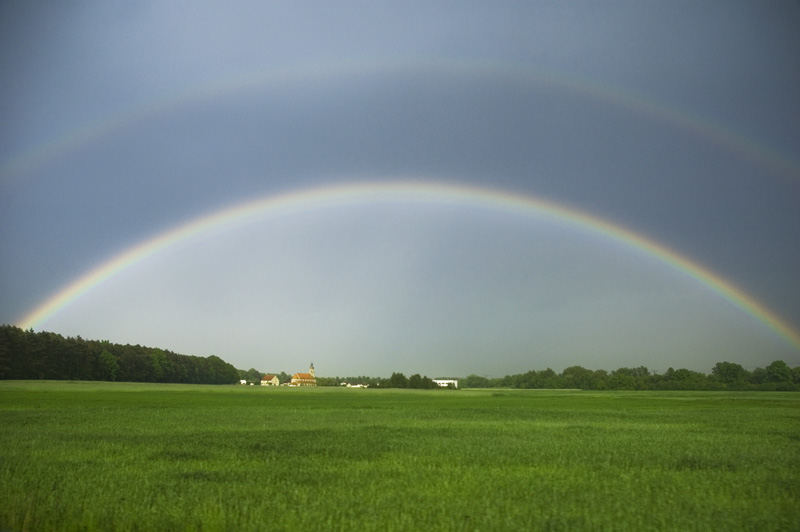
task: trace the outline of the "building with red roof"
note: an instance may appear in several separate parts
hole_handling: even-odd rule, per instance
[[[293,386],[316,386],[315,370],[312,362],[307,373],[296,373],[292,375],[290,385]]]
[[[275,375],[264,375],[261,380],[261,385],[264,386],[278,386],[279,384],[279,380],[277,376]]]

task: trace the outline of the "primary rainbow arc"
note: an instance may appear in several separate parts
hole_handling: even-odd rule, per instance
[[[718,274],[640,234],[591,214],[550,201],[493,189],[472,186],[419,181],[394,181],[390,182],[366,182],[325,186],[264,197],[211,213],[167,231],[130,248],[88,272],[62,289],[19,321],[19,325],[25,329],[38,327],[80,297],[120,272],[177,243],[213,230],[220,230],[230,226],[302,211],[326,207],[384,201],[430,202],[478,206],[526,216],[540,216],[559,221],[574,227],[607,237],[654,257],[693,278],[770,328],[793,347],[800,350],[800,334],[775,313]]]

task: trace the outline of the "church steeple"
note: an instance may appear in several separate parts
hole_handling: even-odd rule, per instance
[[[315,378],[315,371],[313,363],[313,361],[310,365],[309,370],[309,374],[313,377],[311,378]]]

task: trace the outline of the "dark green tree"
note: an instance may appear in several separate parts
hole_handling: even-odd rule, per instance
[[[596,379],[594,371],[578,366],[571,366],[563,370],[562,377],[567,388],[577,388],[587,390],[595,389],[595,385]]]
[[[789,391],[794,390],[792,370],[783,360],[776,360],[765,368],[766,375],[766,379],[769,384],[768,389],[773,389],[781,391]]]
[[[628,372],[629,368],[621,368],[612,372],[607,381],[608,388],[615,390],[634,390],[638,389],[637,379]]]
[[[757,367],[751,372],[750,377],[750,382],[753,384],[758,386],[767,382],[767,373],[765,369],[760,367]]]
[[[715,364],[711,371],[711,380],[723,384],[729,389],[743,389],[747,387],[751,376],[748,371],[743,368],[740,364],[723,361]]]
[[[265,374],[254,368],[249,368],[244,374],[241,378],[245,380],[256,384],[260,384],[261,380],[264,375]]]
[[[657,388],[667,390],[702,390],[709,388],[709,380],[707,376],[701,373],[682,368],[677,370],[670,367],[657,381]]]
[[[408,380],[403,373],[394,372],[390,377],[387,386],[393,388],[408,388]]]
[[[103,380],[114,381],[116,380],[119,369],[119,365],[115,356],[106,349],[99,354],[99,359]]]
[[[465,388],[485,388],[489,387],[489,379],[475,374],[471,374],[461,380],[460,385]]]
[[[160,349],[152,349],[149,356],[152,369],[152,375],[156,383],[157,382],[165,382],[165,378],[172,374],[169,362],[164,351]]]
[[[784,361],[780,360],[776,360],[766,367],[766,377],[768,382],[784,383],[792,381],[792,371]]]

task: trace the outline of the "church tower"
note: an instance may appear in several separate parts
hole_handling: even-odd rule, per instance
[[[314,377],[315,379],[315,371],[313,363],[313,361],[310,365],[309,369],[309,373],[313,379]]]

